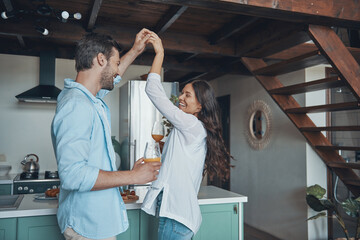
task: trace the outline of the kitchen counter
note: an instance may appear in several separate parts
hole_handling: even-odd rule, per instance
[[[55,215],[57,212],[58,204],[58,200],[35,200],[35,196],[38,194],[26,194],[23,199],[20,205],[17,210],[12,210],[0,211],[0,218],[26,217],[33,216]],[[225,190],[212,186],[201,186],[198,196],[200,206],[201,205],[227,203],[238,203],[247,202],[247,197],[242,195]],[[126,204],[126,208],[129,210],[134,209],[140,209],[142,203],[147,191],[147,187],[136,187],[136,193],[140,198],[135,202]]]

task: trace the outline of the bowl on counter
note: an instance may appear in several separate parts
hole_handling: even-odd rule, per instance
[[[0,176],[7,176],[9,173],[12,167],[9,165],[0,165]]]

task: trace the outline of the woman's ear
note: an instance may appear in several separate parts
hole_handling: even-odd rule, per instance
[[[199,103],[196,109],[198,114],[199,113],[200,113],[202,109],[202,105]]]

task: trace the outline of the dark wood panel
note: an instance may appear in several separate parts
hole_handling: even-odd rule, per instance
[[[92,30],[94,28],[96,20],[102,4],[103,0],[94,0],[93,6],[92,8],[88,22],[87,28],[88,30]]]
[[[347,178],[348,179],[344,179],[343,182],[343,183],[355,186],[360,187],[360,180],[356,180]]]
[[[340,111],[351,110],[356,110],[360,109],[360,106],[358,102],[348,102],[344,103],[330,104],[307,107],[295,108],[290,108],[285,110],[286,113],[297,113],[295,114],[302,113],[309,113],[328,112]]]
[[[235,50],[233,42],[225,41],[217,45],[210,45],[205,37],[197,35],[189,35],[171,32],[166,32],[162,35],[162,39],[165,50],[171,50],[180,52],[199,53],[207,53],[231,56],[235,56]],[[55,39],[66,40],[70,42],[75,42],[81,39],[81,38],[86,32],[81,24],[75,22],[63,24],[57,21],[51,22],[50,34],[46,37],[35,31],[31,21],[22,23],[21,27],[15,23],[0,21],[0,34],[13,35],[17,35],[19,34],[23,36],[44,39],[51,41]],[[125,47],[129,47],[132,46],[135,36],[142,28],[133,28],[114,26],[107,24],[102,25],[97,21],[97,26],[94,32],[109,34],[113,36],[119,43]]]
[[[275,76],[295,71],[309,67],[318,65],[319,64],[326,63],[326,59],[321,55],[319,51],[315,51],[313,52],[307,53],[300,56],[277,63],[258,69],[254,70],[253,73],[257,75]]]
[[[166,13],[159,21],[154,28],[154,31],[159,35],[166,31],[187,9],[189,7],[183,6],[172,6]]]
[[[247,56],[247,54],[251,52],[263,50],[266,45],[269,44],[271,45],[279,41],[292,35],[296,32],[302,31],[304,29],[304,25],[278,21],[274,20],[266,20],[268,21],[263,21],[263,23],[252,29],[245,34],[240,36],[237,42],[236,53],[239,56]]]
[[[332,67],[335,68],[342,78],[344,80],[347,82],[349,88],[357,99],[360,100],[360,86],[359,82],[360,76],[360,66],[334,31],[329,27],[310,25],[309,28],[309,33],[315,43],[324,56],[328,59],[329,63],[331,63]]]
[[[149,2],[173,4],[174,5],[185,5],[193,8],[210,9],[215,9],[229,13],[242,14],[252,16],[296,22],[311,23],[330,26],[341,26],[359,29],[358,21],[360,17],[359,9],[356,2],[352,0],[336,0],[333,4],[329,4],[328,0],[319,0],[309,7],[309,2],[288,0],[269,1],[263,0],[262,1],[256,0],[222,0],[218,1],[214,0],[207,1],[197,0],[185,0],[181,1],[175,0],[144,0]]]
[[[323,150],[338,150],[355,151],[359,151],[360,149],[360,147],[348,146],[315,146],[316,149]]]
[[[308,92],[316,91],[330,88],[334,88],[344,86],[344,82],[339,79],[341,78],[334,76],[336,77],[331,77],[318,80],[304,83],[297,84],[280,88],[276,89],[269,90],[270,95],[271,94],[290,95],[303,93]]]
[[[246,54],[246,57],[261,58],[265,58],[267,57],[291,48],[298,45],[308,41],[310,38],[306,32],[301,30],[293,30],[295,31],[290,31],[287,35],[283,36],[279,39],[265,43],[263,46],[258,47],[258,49],[250,52]],[[293,56],[293,57],[301,55],[305,53],[306,52],[302,52],[298,54]]]
[[[360,169],[360,164],[358,163],[329,163],[328,166],[334,168],[347,168],[356,169]]]
[[[213,33],[209,36],[208,41],[212,44],[216,44],[223,40],[224,40],[230,37],[236,33],[241,31],[249,27],[259,20],[258,18],[254,17],[245,16],[239,15],[241,16],[238,16],[229,23],[227,23],[220,29]]]
[[[305,132],[311,132],[328,131],[360,131],[360,126],[330,126],[328,127],[303,127],[299,128],[300,131]]]

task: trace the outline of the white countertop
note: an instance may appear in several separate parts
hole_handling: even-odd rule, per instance
[[[57,212],[58,204],[58,200],[35,200],[35,196],[38,194],[25,194],[23,199],[18,209],[14,210],[10,210],[0,211],[0,218],[25,217],[32,216],[55,215]],[[247,202],[247,197],[242,195],[225,190],[212,186],[201,186],[198,196],[200,206],[201,205],[211,204],[228,203],[236,203]],[[140,209],[142,203],[144,198],[147,191],[147,187],[136,187],[136,193],[139,197],[139,200],[133,203],[127,203],[125,207],[129,210],[134,209]]]

